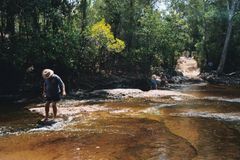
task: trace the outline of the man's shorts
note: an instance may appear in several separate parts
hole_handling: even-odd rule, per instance
[[[60,100],[61,98],[60,94],[58,94],[51,96],[47,96],[46,99],[47,102],[56,102]]]

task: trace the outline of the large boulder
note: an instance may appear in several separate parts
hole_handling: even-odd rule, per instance
[[[175,69],[177,73],[182,73],[182,75],[188,78],[193,79],[197,78],[199,76],[200,72],[200,68],[199,68],[196,60],[192,57],[187,57],[183,56],[181,57],[177,60],[177,64]]]
[[[143,91],[139,89],[104,89],[102,90],[97,90],[90,93],[91,97],[98,98],[108,98],[113,99],[130,98],[155,98],[171,96],[176,96],[193,97],[190,95],[179,92],[166,90],[157,90]]]

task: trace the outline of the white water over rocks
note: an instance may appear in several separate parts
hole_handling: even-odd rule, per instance
[[[40,124],[36,126],[37,127],[30,130],[29,131],[29,132],[42,131],[59,131],[64,129],[65,127],[75,123],[77,122],[72,121],[82,113],[89,113],[97,111],[101,111],[108,110],[106,107],[99,105],[84,105],[82,101],[72,100],[65,100],[67,101],[60,102],[58,105],[58,117],[61,117],[53,120],[50,119],[48,123],[43,125]],[[44,104],[42,104],[37,107],[38,108],[29,108],[30,111],[38,113],[42,115],[45,115],[45,111]],[[50,115],[51,113],[51,107],[50,109]]]
[[[139,89],[105,89],[101,90],[97,90],[90,93],[93,95],[98,96],[104,95],[108,98],[112,98],[116,99],[117,98],[155,98],[159,97],[174,96],[180,96],[189,97],[193,98],[194,96],[187,94],[181,93],[181,92],[166,90],[157,90],[143,91]]]
[[[161,105],[156,105],[152,107],[142,110],[140,112],[149,114],[160,115],[160,110],[158,110],[162,108],[173,107],[177,105],[175,104],[159,104]]]
[[[66,120],[62,118],[59,118],[52,120],[49,121],[49,124],[45,125],[38,124],[37,127],[37,128],[30,129],[28,132],[44,131],[60,131],[64,129],[64,127],[65,127],[70,124],[70,123],[73,119],[74,118],[70,116],[70,118],[69,116]]]
[[[227,102],[240,103],[240,98],[230,98],[216,97],[205,97],[202,99],[211,100],[223,101]]]
[[[240,121],[240,112],[236,113],[237,112],[233,113],[218,113],[202,112],[188,112],[184,113],[174,113],[170,115],[172,116],[189,117],[196,117],[207,118],[220,120],[227,121]]]

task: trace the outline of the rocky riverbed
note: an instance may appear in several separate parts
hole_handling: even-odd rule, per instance
[[[53,124],[46,126],[38,126],[36,122],[44,116],[44,103],[34,103],[24,106],[15,106],[15,110],[11,110],[9,106],[2,106],[1,109],[8,108],[0,113],[0,130],[1,134],[0,139],[0,156],[2,160],[6,160],[23,159],[27,160],[36,159],[40,160],[47,159],[51,160],[74,159],[91,159],[95,160],[104,159],[109,159],[113,160],[122,159],[130,159],[134,160],[145,159],[168,159],[172,160],[179,159],[231,159],[236,160],[240,158],[240,147],[239,135],[240,121],[238,117],[240,113],[239,105],[240,101],[240,90],[235,87],[230,87],[204,84],[178,85],[169,90],[160,90],[144,91],[133,89],[128,89],[98,90],[88,93],[97,98],[85,99],[78,99],[76,97],[69,97],[58,103],[58,116]],[[15,111],[19,107],[19,111]]]

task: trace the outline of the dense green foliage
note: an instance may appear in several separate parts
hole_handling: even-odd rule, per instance
[[[240,69],[240,46],[239,42],[240,36],[239,28],[240,24],[240,15],[238,15],[239,5],[239,0],[156,0],[123,0],[121,1],[111,0],[6,0],[0,0],[0,71],[5,74],[0,82],[0,88],[7,90],[11,88],[15,88],[24,82],[32,83],[37,82],[41,75],[41,70],[46,67],[54,69],[57,73],[65,75],[65,79],[70,85],[73,80],[77,79],[82,75],[92,75],[98,73],[103,73],[107,74],[116,73],[141,73],[148,75],[154,72],[161,71],[165,69],[172,70],[178,57],[184,53],[187,53],[197,58],[202,69],[209,69],[208,64],[212,63],[211,69],[217,69],[223,50],[228,28],[232,29],[226,51],[227,55],[224,71],[227,72],[235,71]],[[234,15],[229,22],[229,15],[232,8],[235,3]],[[166,10],[160,9],[163,3],[165,6]],[[228,27],[232,22],[232,28]]]

